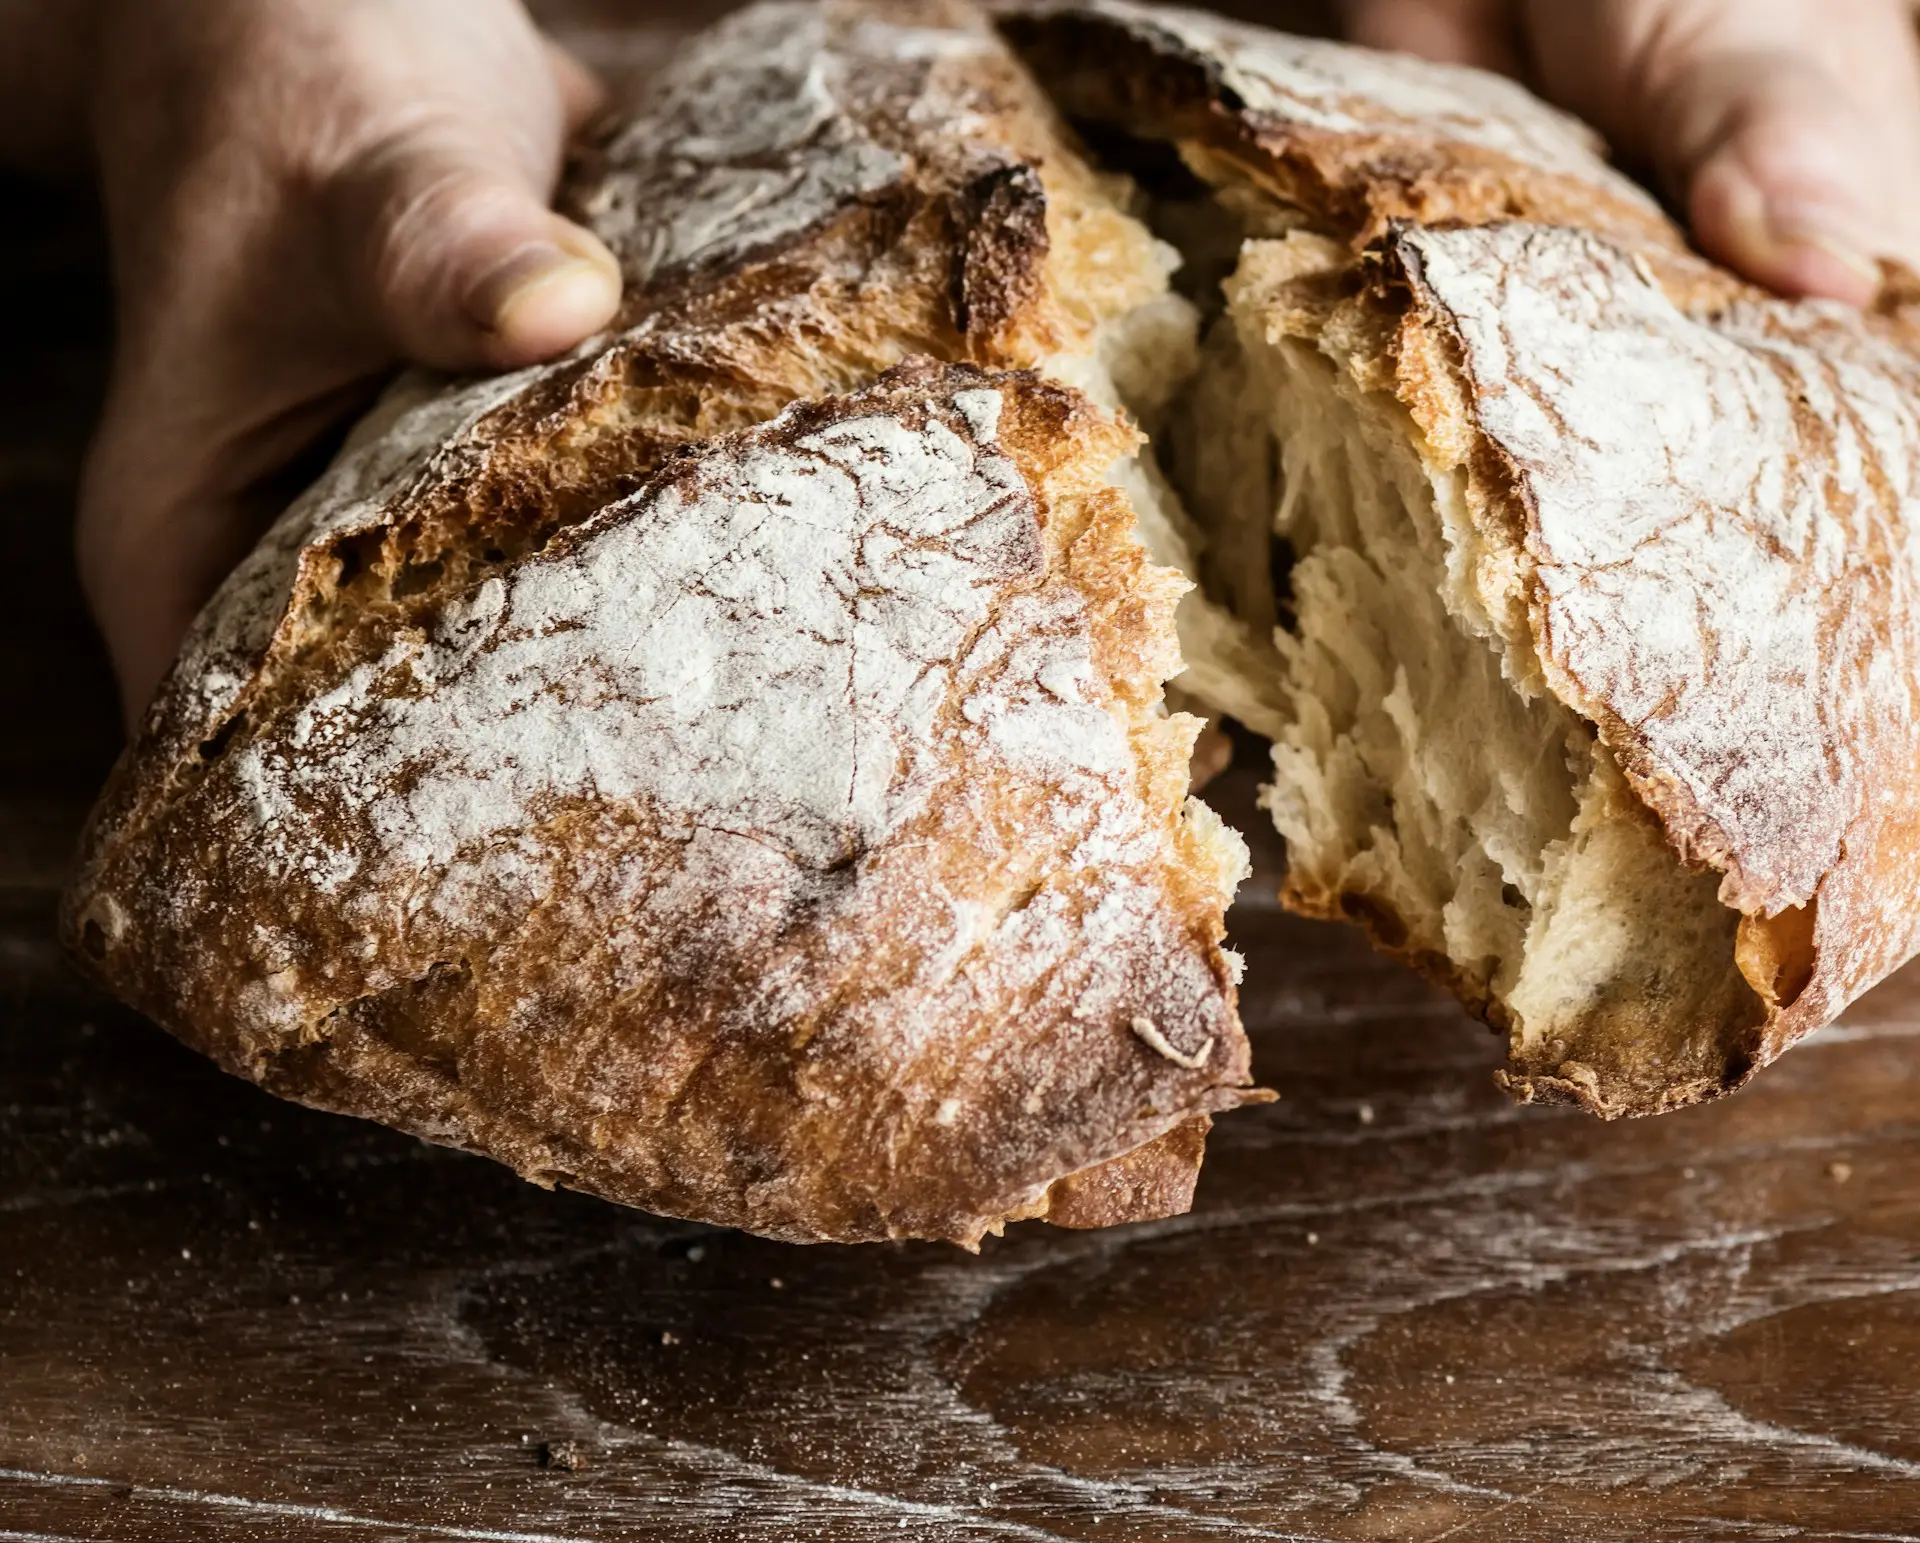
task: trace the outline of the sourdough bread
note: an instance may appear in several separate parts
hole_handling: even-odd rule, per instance
[[[1357,922],[1510,1036],[1512,1091],[1614,1114],[1662,1111],[1731,1089],[1910,955],[1920,941],[1916,729],[1920,342],[1901,317],[1774,301],[1705,263],[1578,124],[1492,77],[1110,0],[981,14],[954,0],[756,6],[702,35],[570,175],[565,201],[620,254],[629,288],[618,326],[559,363],[492,380],[405,380],[213,599],[98,807],[64,921],[75,954],[116,992],[230,1068],[284,1095],[498,1157],[534,1180],[790,1239],[979,1238],[1022,1216],[1084,1226],[1169,1214],[1189,1204],[1210,1115],[1254,1099],[1222,922],[1245,850],[1186,789],[1199,720],[1167,708],[1162,688],[1269,736],[1290,906]]]
[[[1071,147],[1045,101],[978,13],[954,4],[758,7],[694,41],[636,117],[577,167],[567,198],[621,256],[630,287],[619,326],[560,363],[492,380],[404,382],[214,598],[96,813],[66,919],[77,954],[125,998],[233,1070],[281,1094],[498,1157],[534,1180],[790,1239],[946,1238],[969,1246],[1017,1216],[1092,1226],[1186,1207],[1209,1114],[1253,1098],[1222,920],[1245,850],[1185,789],[1198,720],[1162,712],[1160,683],[1179,668],[1171,613],[1184,581],[1149,562],[1125,496],[1138,436],[1087,395],[1031,373],[1037,367],[1113,402],[1114,340],[1163,335],[1192,355],[1192,313],[1167,287],[1172,259]]]

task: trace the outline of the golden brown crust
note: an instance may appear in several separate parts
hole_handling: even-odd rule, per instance
[[[1185,1214],[1191,1207],[1195,1185],[1204,1158],[1206,1138],[1213,1122],[1208,1115],[1181,1124],[1155,1141],[1127,1154],[1056,1182],[1048,1193],[1041,1216],[1055,1225],[1078,1229],[1094,1229],[1122,1223]]]
[[[100,841],[74,906],[83,949],[128,999],[234,1070],[280,1093],[488,1153],[543,1181],[791,1239],[929,1236],[970,1244],[1010,1215],[1046,1213],[1048,1188],[1246,1097],[1247,1055],[1220,940],[1227,881],[1181,802],[1191,726],[1153,717],[1175,588],[1150,567],[1103,472],[1127,439],[1072,394],[1026,377],[919,366],[681,454],[640,491],[389,632],[379,658],[339,649],[148,817],[138,840]],[[1059,1197],[1062,1216],[1156,1214],[1191,1185],[1191,1153],[1176,1142]],[[1159,1026],[1179,1055],[1143,1043],[1141,1024]],[[683,676],[678,646],[707,661]],[[731,554],[717,590],[710,553]]]
[[[534,1179],[792,1239],[947,1238],[967,1245],[1018,1214],[1115,1221],[1185,1203],[1204,1115],[1250,1097],[1222,916],[1242,859],[1237,843],[1184,797],[1194,721],[1157,716],[1178,582],[1148,564],[1107,470],[1132,439],[1077,395],[1005,370],[1090,346],[1093,330],[1164,283],[1138,271],[1149,244],[1060,137],[1047,107],[974,12],[950,3],[833,4],[752,10],[705,35],[662,83],[645,116],[580,166],[569,197],[623,258],[631,294],[619,328],[566,362],[491,381],[407,383],[216,596],[96,813],[64,923],[77,955],[120,994],[232,1069],[282,1094],[495,1155]],[[981,362],[991,374],[910,363],[912,356]]]

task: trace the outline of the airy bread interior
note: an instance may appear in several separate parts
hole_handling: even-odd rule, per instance
[[[1149,430],[1159,467],[1135,507],[1162,534],[1158,556],[1181,565],[1198,584],[1180,616],[1189,672],[1180,685],[1273,740],[1274,780],[1264,799],[1288,845],[1287,899],[1296,910],[1360,923],[1383,949],[1423,968],[1510,1037],[1518,1089],[1532,1096],[1573,1098],[1604,1114],[1691,1102],[1725,1082],[1729,1050],[1765,1013],[1736,962],[1740,914],[1719,901],[1717,875],[1684,866],[1592,727],[1547,690],[1527,625],[1519,556],[1470,506],[1466,471],[1428,443],[1381,373],[1389,352],[1360,303],[1339,297],[1348,248],[1302,229],[1300,215],[1231,185],[1219,193],[1178,179],[1149,217],[1189,258],[1181,281],[1204,337],[1196,351],[1113,361],[1111,376]],[[1114,334],[1116,347],[1155,345],[1154,335]],[[1127,395],[1132,380],[1153,381],[1151,394]]]

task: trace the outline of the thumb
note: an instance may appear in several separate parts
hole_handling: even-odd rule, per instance
[[[1533,0],[1529,8],[1540,74],[1550,93],[1593,119],[1626,154],[1655,166],[1687,212],[1701,248],[1753,280],[1792,296],[1824,296],[1864,305],[1879,289],[1878,257],[1917,255],[1905,193],[1920,175],[1920,72],[1913,21],[1903,0],[1619,0],[1583,7]]]
[[[1884,135],[1828,74],[1795,58],[1767,56],[1703,62],[1679,83],[1670,151],[1671,179],[1683,189],[1696,238],[1704,250],[1780,293],[1870,303],[1879,288],[1878,253],[1892,254],[1897,239],[1885,227],[1891,190],[1883,187]]]
[[[533,185],[516,159],[458,121],[412,127],[365,154],[341,176],[333,192],[342,205],[333,224],[348,246],[342,256],[364,306],[399,350],[416,361],[448,370],[516,368],[561,354],[610,323],[618,308],[622,282],[617,260],[594,235],[548,208],[544,189]]]

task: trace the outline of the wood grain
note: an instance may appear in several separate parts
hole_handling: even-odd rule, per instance
[[[1499,1046],[1442,999],[1341,931],[1279,914],[1272,846],[1234,919],[1260,1073],[1285,1099],[1220,1122],[1193,1216],[1101,1235],[1023,1227],[976,1258],[930,1246],[793,1249],[533,1189],[493,1166],[265,1098],[79,987],[51,943],[51,906],[77,820],[113,748],[111,697],[67,570],[65,522],[107,338],[96,244],[72,211],[9,197],[39,233],[0,260],[44,305],[7,308],[0,358],[0,813],[0,1540],[542,1540],[1092,1540],[1237,1539],[1676,1543],[1681,1540],[1920,1539],[1920,973],[1899,976],[1733,1101],[1659,1121],[1603,1126],[1569,1113],[1511,1108],[1490,1086]],[[1250,832],[1255,767],[1242,764],[1214,796]]]

